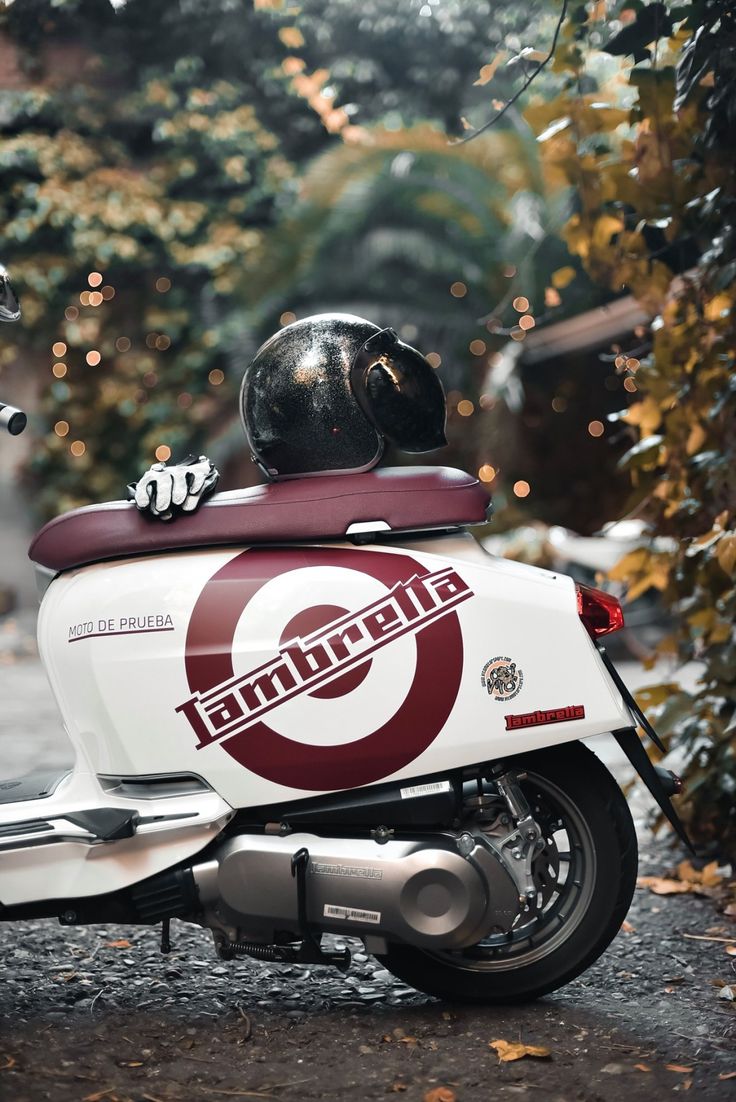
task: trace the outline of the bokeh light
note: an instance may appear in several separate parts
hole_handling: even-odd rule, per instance
[[[517,296],[512,303],[513,307],[518,313],[522,314],[527,312],[529,308],[529,300],[524,296]]]
[[[525,498],[530,494],[531,490],[530,484],[524,480],[517,480],[513,486],[513,493],[520,498]]]
[[[558,395],[553,398],[551,404],[553,410],[557,413],[561,413],[565,412],[568,406],[567,399]]]
[[[52,368],[52,372],[54,376],[58,379],[62,378],[66,375],[67,371],[67,365],[63,362],[56,362]]]
[[[464,417],[470,416],[474,411],[474,406],[473,402],[467,399],[463,399],[458,403],[457,410],[460,415]]]
[[[156,279],[155,286],[156,290],[160,293],[167,293],[171,287],[171,280],[167,277],[163,276]]]
[[[472,355],[477,356],[483,355],[487,349],[486,343],[480,339],[475,339],[470,342],[469,349]]]
[[[603,436],[605,430],[602,422],[598,420],[594,420],[588,423],[588,433],[593,437],[599,437]]]
[[[57,436],[63,438],[70,432],[70,424],[65,420],[58,420],[54,426],[54,431]]]
[[[55,357],[59,358],[63,356],[67,351],[67,346],[65,342],[57,341],[52,346],[52,351]]]
[[[478,476],[480,480],[487,483],[491,482],[495,479],[497,472],[493,466],[489,464],[482,464],[478,471]]]
[[[70,451],[72,455],[78,458],[84,455],[86,451],[86,444],[80,440],[74,440],[70,446]]]
[[[426,355],[426,358],[431,367],[436,369],[440,367],[442,361],[441,356],[435,352],[431,352]]]
[[[155,456],[158,461],[165,463],[171,458],[171,450],[169,446],[161,443],[155,450]]]
[[[85,357],[86,361],[89,366],[97,366],[101,361],[101,355],[99,351],[95,350],[90,350]]]
[[[73,306],[70,306],[65,309],[64,313],[67,320],[71,321],[75,321],[79,315],[79,311],[77,307]]]
[[[221,369],[215,368],[210,371],[208,377],[210,383],[214,386],[218,386],[222,384],[225,378],[224,373]]]
[[[519,323],[520,328],[526,331],[531,330],[536,324],[534,317],[528,314],[524,314],[519,320],[518,325]]]
[[[103,277],[101,273],[95,271],[88,274],[88,283],[90,287],[95,288],[101,285],[103,281]]]
[[[116,338],[115,345],[116,349],[120,352],[126,352],[130,349],[131,345],[130,339],[124,336]]]
[[[463,298],[467,293],[467,287],[462,281],[456,281],[451,284],[450,289],[450,294],[456,298]]]
[[[282,326],[286,326],[294,323],[297,319],[296,315],[290,311],[284,311],[280,316],[279,322]]]
[[[630,393],[636,392],[638,388],[633,378],[628,377],[624,379],[623,385],[626,390]]]

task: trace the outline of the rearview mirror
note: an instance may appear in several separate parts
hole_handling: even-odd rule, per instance
[[[8,274],[5,268],[0,263],[0,321],[7,322],[15,322],[19,320],[21,316],[21,310],[19,302],[11,284]]]

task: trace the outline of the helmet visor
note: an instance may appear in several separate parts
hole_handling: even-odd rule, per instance
[[[393,329],[385,329],[369,338],[355,356],[350,376],[352,390],[364,413],[386,438],[404,451],[418,453],[440,448],[447,443],[445,435],[446,406],[444,393],[440,380],[427,360],[414,348],[400,341]]]

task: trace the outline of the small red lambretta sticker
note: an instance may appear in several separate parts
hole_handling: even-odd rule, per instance
[[[533,712],[520,714],[510,714],[505,716],[506,730],[512,730],[534,726],[543,725],[581,719],[585,718],[585,711],[583,706],[577,705],[560,708],[543,710],[537,710]]]

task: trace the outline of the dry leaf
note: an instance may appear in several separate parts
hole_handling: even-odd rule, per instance
[[[106,947],[118,949],[127,949],[132,947],[131,942],[126,939],[118,939],[105,943]]]
[[[629,934],[635,932],[635,928],[628,920],[624,920],[621,927],[622,931]]]
[[[552,1055],[549,1049],[539,1046],[526,1045],[522,1043],[512,1043],[502,1040],[489,1041],[489,1048],[494,1049],[497,1053],[501,1062],[511,1062],[529,1056],[539,1058],[547,1058]]]
[[[492,79],[499,65],[505,60],[508,55],[507,50],[501,50],[490,63],[483,66],[480,70],[478,78],[474,83],[474,86],[483,86],[489,83]]]
[[[408,1088],[408,1084],[401,1082],[397,1081],[392,1084],[390,1090],[395,1093],[401,1092],[405,1092]]]
[[[724,948],[726,953],[731,956],[736,956],[736,945],[728,945]]]
[[[423,1098],[423,1102],[456,1102],[457,1097],[454,1091],[446,1087],[437,1087],[424,1094]]]
[[[726,906],[724,913],[725,915],[732,918],[736,918],[736,903],[731,903]]]
[[[720,1081],[730,1080],[736,1078],[736,1071],[725,1073],[720,1073],[718,1077]]]
[[[715,887],[721,884],[723,879],[717,872],[718,866],[718,861],[712,861],[700,870],[695,869],[689,860],[684,860],[677,865],[677,874],[679,879],[688,882],[709,887]]]
[[[86,1095],[82,1102],[102,1102],[110,1096],[114,1092],[114,1088],[109,1088],[103,1091],[96,1092],[87,1096]]]
[[[647,888],[655,894],[662,895],[685,893],[692,891],[692,884],[678,880],[653,876],[643,876],[637,878],[637,886]]]
[[[16,1059],[12,1056],[3,1057],[4,1061],[0,1066],[0,1071],[9,1070],[16,1066]]]
[[[643,1063],[639,1063],[634,1065],[635,1069],[648,1073],[652,1071],[651,1067]]]
[[[669,1070],[678,1073],[684,1074],[688,1074],[693,1072],[693,1067],[676,1064],[666,1064],[665,1066],[666,1070]]]

